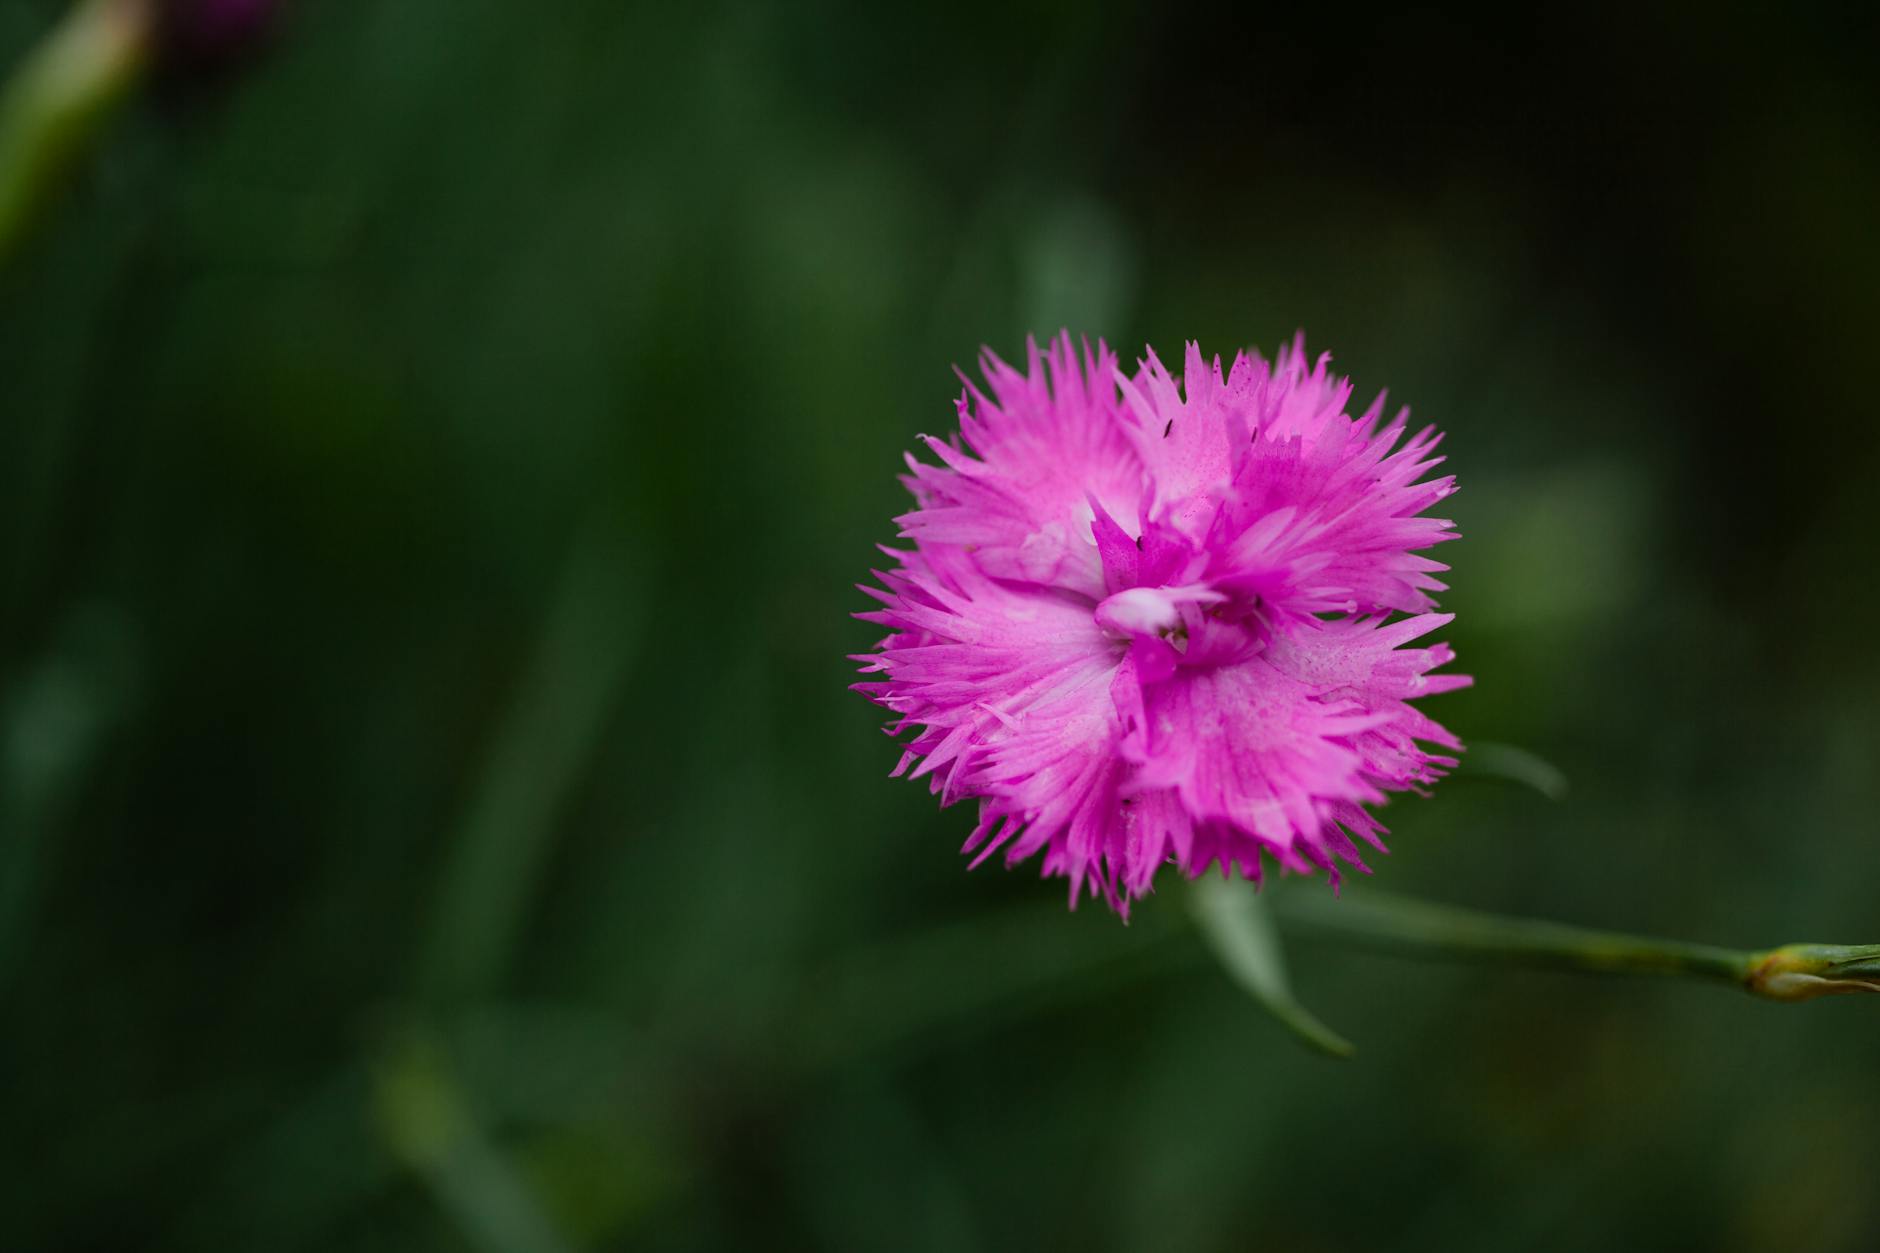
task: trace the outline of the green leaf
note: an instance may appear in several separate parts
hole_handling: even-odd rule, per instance
[[[570,1253],[571,1248],[540,1205],[529,1179],[480,1121],[436,1036],[414,1025],[389,1038],[374,1068],[374,1111],[386,1148],[428,1184],[438,1207],[456,1223],[466,1243],[478,1253]]]
[[[1568,789],[1567,777],[1561,770],[1536,754],[1513,745],[1491,742],[1471,742],[1462,767],[1462,774],[1485,778],[1494,778],[1525,785],[1550,800],[1558,802],[1564,799]]]
[[[1350,1057],[1355,1051],[1352,1045],[1323,1024],[1294,998],[1289,984],[1278,930],[1263,898],[1253,886],[1243,881],[1206,877],[1192,884],[1189,903],[1194,920],[1229,976],[1286,1027],[1311,1047],[1331,1056]]]

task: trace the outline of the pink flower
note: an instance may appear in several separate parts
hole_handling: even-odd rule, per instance
[[[859,616],[893,632],[859,662],[875,678],[854,686],[897,715],[890,733],[914,732],[894,773],[928,778],[943,802],[978,797],[981,817],[965,846],[978,863],[1003,848],[1009,865],[1043,852],[1043,872],[1069,878],[1072,905],[1086,886],[1124,913],[1166,861],[1197,877],[1214,864],[1257,882],[1264,852],[1293,872],[1325,868],[1336,886],[1341,861],[1365,870],[1355,837],[1380,849],[1383,829],[1364,807],[1442,776],[1459,741],[1407,701],[1467,685],[1467,677],[1429,673],[1454,658],[1447,645],[1411,646],[1451,618],[1431,611],[1442,565],[1418,553],[1456,535],[1450,522],[1421,514],[1455,489],[1451,476],[1428,479],[1439,437],[1431,428],[1406,437],[1407,410],[1382,424],[1383,395],[1358,419],[1346,413],[1352,388],[1296,340],[1272,362],[1242,352],[1226,376],[1191,343],[1179,381],[1151,353],[1132,378],[1103,344],[1079,353],[1065,333],[1044,352],[1031,343],[1025,373],[985,353],[986,392],[969,380],[958,404],[959,436],[923,439],[940,464],[908,459],[915,510],[897,519],[911,545],[866,591],[884,606]]]

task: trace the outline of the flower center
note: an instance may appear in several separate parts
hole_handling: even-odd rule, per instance
[[[1095,620],[1100,628],[1119,637],[1142,635],[1160,636],[1182,625],[1179,601],[1169,588],[1136,587],[1127,589],[1110,596],[1100,603],[1095,610]]]
[[[1156,638],[1168,642],[1178,654],[1187,652],[1191,627],[1199,623],[1193,607],[1224,602],[1227,597],[1202,583],[1179,587],[1139,587],[1126,589],[1109,596],[1098,605],[1094,614],[1097,625],[1114,638]]]

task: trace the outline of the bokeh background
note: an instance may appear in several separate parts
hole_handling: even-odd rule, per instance
[[[1880,1245],[1880,1014],[1862,998],[1778,1008],[1708,987],[1416,963],[1298,940],[1290,955],[1303,998],[1361,1047],[1348,1064],[1310,1056],[1229,985],[1165,891],[1125,926],[1025,871],[966,871],[955,850],[971,820],[904,782],[844,659],[873,641],[854,590],[901,508],[900,451],[950,423],[955,364],[1065,325],[1123,346],[1270,347],[1295,330],[1447,431],[1458,494],[1450,637],[1479,684],[1435,709],[1467,739],[1523,745],[1570,778],[1560,802],[1476,771],[1393,807],[1380,886],[1453,902],[1731,944],[1880,939],[1880,653],[1875,652],[1880,424],[1872,372],[1880,319],[1880,51],[1872,6],[1506,10],[1493,17],[1300,6],[1178,14],[1161,6],[400,2],[302,3],[213,75],[192,61],[139,87],[0,275],[0,1064],[7,1149],[0,1245],[21,1250],[1224,1250],[1517,1249],[1868,1250]],[[64,6],[0,3],[0,60],[15,65]]]

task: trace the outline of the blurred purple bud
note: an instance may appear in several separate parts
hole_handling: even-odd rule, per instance
[[[284,5],[284,0],[159,0],[161,57],[168,68],[189,78],[234,69],[265,43]]]

